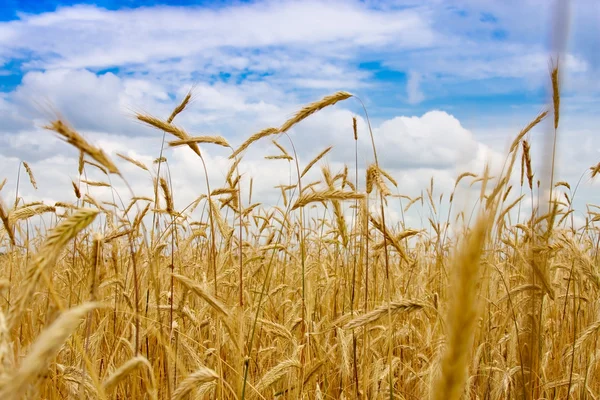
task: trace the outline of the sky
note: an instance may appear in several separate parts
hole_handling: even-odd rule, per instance
[[[37,191],[22,183],[18,192],[27,200],[72,201],[71,180],[77,180],[77,152],[41,127],[60,114],[90,141],[102,147],[111,156],[121,152],[151,165],[160,152],[162,133],[137,123],[133,115],[137,110],[165,118],[191,88],[194,102],[174,121],[193,135],[222,134],[234,148],[259,129],[280,125],[304,104],[342,89],[356,95],[366,105],[383,167],[398,179],[399,193],[417,196],[435,176],[438,191],[449,193],[458,174],[469,169],[480,174],[486,162],[501,164],[513,137],[548,104],[550,60],[560,54],[562,96],[557,179],[577,182],[583,174],[579,198],[583,204],[597,200],[598,187],[589,178],[589,167],[600,161],[599,117],[596,111],[600,102],[600,3],[594,0],[551,1],[547,0],[478,0],[184,1],[108,1],[3,0],[0,11],[0,179],[8,178],[0,197],[14,199],[20,162],[28,162],[39,183]],[[335,146],[325,159],[335,171],[354,163],[352,116],[359,118],[359,163],[362,170],[372,159],[365,115],[358,100],[350,99],[311,117],[289,133],[303,165],[327,146]],[[288,162],[264,160],[265,155],[277,154],[277,148],[267,139],[250,148],[240,168],[254,179],[256,197],[272,204],[280,200],[273,186],[291,181]],[[186,149],[167,150],[177,205],[183,206],[204,191],[202,167],[196,155]],[[211,182],[220,185],[230,163],[227,150],[203,145]],[[130,165],[119,163],[136,195],[148,194],[152,178]],[[545,123],[531,133],[534,165],[542,162],[542,141],[548,127]],[[105,188],[91,188],[95,196],[111,196]],[[290,149],[292,144],[283,136],[278,142]]]

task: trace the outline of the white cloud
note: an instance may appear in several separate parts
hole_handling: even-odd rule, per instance
[[[408,101],[411,104],[416,104],[422,102],[425,98],[420,86],[422,75],[415,71],[411,71],[408,75],[407,89]]]
[[[392,164],[399,168],[424,166],[443,169],[451,167],[460,163],[466,163],[471,161],[476,157],[477,149],[477,142],[471,133],[462,127],[459,121],[452,116],[442,111],[431,111],[420,117],[397,117],[384,122],[380,127],[375,129],[377,143],[384,149],[394,149],[393,153],[386,152],[386,159]]]
[[[118,65],[139,64],[179,57],[208,57],[218,48],[241,49],[272,48],[287,46],[307,49],[316,44],[325,45],[314,51],[336,52],[338,57],[344,57],[344,52],[355,51],[357,47],[377,47],[393,44],[398,47],[409,48],[426,45],[432,42],[433,34],[424,20],[413,10],[400,10],[384,13],[368,9],[358,3],[337,1],[328,3],[308,1],[304,2],[266,2],[242,5],[217,10],[197,7],[158,7],[116,11],[109,11],[87,6],[80,6],[60,9],[56,12],[37,15],[22,15],[21,20],[0,25],[4,34],[0,36],[4,51],[35,51],[45,57],[31,64],[45,68],[100,68]],[[247,67],[249,62],[242,57],[230,58],[231,62],[241,68]]]
[[[150,165],[159,152],[161,133],[137,123],[131,116],[134,109],[165,117],[190,86],[195,83],[193,102],[175,121],[194,135],[221,134],[235,147],[257,130],[281,124],[306,100],[340,89],[372,93],[383,88],[373,72],[358,65],[366,60],[409,74],[404,99],[415,105],[425,100],[422,84],[425,78],[428,101],[444,95],[489,89],[489,94],[539,88],[547,83],[548,55],[545,43],[547,11],[540,1],[511,2],[447,1],[411,2],[414,9],[392,7],[390,2],[263,2],[217,9],[189,8],[144,8],[112,12],[89,6],[77,6],[37,16],[23,15],[19,21],[0,22],[0,60],[25,57],[27,73],[18,89],[0,97],[0,118],[4,123],[0,138],[0,168],[13,183],[19,160],[29,160],[40,184],[39,196],[61,200],[71,195],[70,180],[76,178],[77,153],[48,133],[33,130],[29,121],[37,117],[37,126],[53,117],[49,110],[58,111],[86,136],[112,154],[126,151]],[[468,170],[479,173],[487,161],[501,166],[506,143],[527,123],[506,114],[476,129],[445,111],[397,111],[397,104],[387,105],[387,114],[380,113],[373,123],[375,141],[382,166],[400,180],[400,193],[418,195],[434,175],[437,190],[449,193],[458,174]],[[336,169],[355,160],[350,118],[360,109],[354,99],[325,110],[298,124],[290,133],[299,155],[301,168],[326,146],[336,146],[324,161]],[[594,132],[597,121],[586,117],[577,125],[566,117],[559,178],[571,181],[600,158],[600,145]],[[280,194],[272,186],[290,181],[289,164],[262,159],[276,150],[267,138],[251,147],[240,167],[254,182],[255,199],[275,204]],[[177,206],[182,207],[205,190],[201,162],[188,149],[167,150]],[[564,96],[564,109],[576,107],[587,110],[596,103],[600,87],[585,77],[597,67],[588,47],[577,45],[567,57],[565,82],[571,90],[587,90],[589,102]],[[203,147],[213,187],[221,184],[229,163],[227,150]],[[119,161],[136,194],[150,194],[150,177],[146,173]],[[373,159],[366,121],[359,113],[359,163],[363,167]],[[591,29],[590,18],[579,8],[575,16]],[[380,106],[366,97],[369,111]],[[463,85],[475,81],[486,82],[484,87]],[[493,34],[506,35],[505,40],[495,41]],[[586,33],[575,23],[578,36]],[[291,151],[286,138],[279,141]],[[319,176],[318,168],[307,180]],[[127,190],[118,183],[121,195]],[[584,143],[583,149],[570,143]],[[534,153],[534,163],[542,157]],[[100,68],[112,71],[96,73]]]

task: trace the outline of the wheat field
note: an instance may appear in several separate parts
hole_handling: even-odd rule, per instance
[[[548,118],[555,147],[560,114],[559,71],[556,65],[551,74],[552,102],[520,132],[514,132],[503,169],[494,177],[487,168],[458,175],[454,192],[434,197],[434,181],[424,183],[424,196],[413,198],[401,195],[402,185],[379,164],[373,137],[373,163],[361,166],[350,160],[342,171],[332,171],[324,161],[330,147],[303,166],[294,152],[275,142],[279,153],[265,158],[290,162],[292,184],[276,188],[284,199],[281,205],[269,207],[253,202],[252,177],[237,173],[246,150],[258,141],[276,139],[318,111],[356,97],[342,91],[305,106],[281,125],[258,131],[235,149],[221,136],[192,136],[174,120],[190,104],[190,92],[166,120],[139,112],[135,117],[166,137],[153,166],[120,154],[112,156],[90,143],[63,119],[55,119],[45,127],[79,151],[78,180],[59,203],[3,201],[0,210],[0,292],[0,399],[13,399],[427,399],[597,399],[600,394],[599,346],[600,306],[598,207],[589,204],[583,226],[574,225],[572,201],[577,188],[534,173],[530,148],[530,130]],[[184,145],[204,162],[203,151],[217,145],[231,150],[230,167],[224,182],[205,181],[209,190],[183,209],[176,208],[163,150]],[[127,182],[118,165],[133,164],[154,178],[153,198],[121,193],[125,201],[102,202],[90,195],[89,187],[111,187],[114,180]],[[402,213],[420,207],[428,225],[414,228],[388,216],[400,203]],[[464,212],[453,196],[466,185],[477,189],[476,208]],[[348,140],[373,133],[359,131],[355,119],[348,122]],[[35,171],[23,162],[24,175],[35,188]],[[87,170],[102,171],[104,182],[85,178]],[[321,168],[319,181],[307,182],[307,172]],[[529,214],[519,211],[530,199],[539,199]],[[600,163],[584,173],[592,179],[600,172]],[[545,161],[554,170],[554,158]]]

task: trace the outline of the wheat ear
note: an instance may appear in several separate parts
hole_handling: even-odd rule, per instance
[[[63,312],[51,325],[42,332],[31,346],[28,355],[22,360],[21,365],[12,375],[5,386],[0,390],[0,398],[5,400],[20,399],[26,391],[30,384],[35,381],[40,374],[46,369],[48,364],[56,355],[70,335],[75,331],[89,311],[102,307],[100,303],[86,303]]]

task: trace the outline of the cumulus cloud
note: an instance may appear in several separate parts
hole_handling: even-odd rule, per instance
[[[59,112],[87,137],[113,154],[122,151],[151,165],[160,148],[162,133],[134,121],[132,111],[145,111],[164,118],[193,85],[193,102],[176,121],[193,135],[222,134],[234,147],[261,128],[279,125],[306,103],[338,89],[363,93],[368,110],[375,113],[371,122],[380,161],[400,182],[400,193],[417,195],[434,175],[437,191],[449,193],[459,172],[481,172],[486,162],[501,166],[507,140],[536,114],[536,109],[517,125],[508,112],[478,129],[455,108],[452,100],[466,94],[491,95],[524,91],[537,94],[548,78],[548,45],[543,41],[549,15],[539,0],[501,2],[466,0],[399,1],[395,2],[261,2],[210,9],[199,7],[152,7],[114,11],[88,6],[66,7],[52,13],[20,16],[19,20],[0,23],[0,63],[12,74],[14,59],[24,71],[22,82],[13,92],[0,94],[0,168],[11,181],[6,188],[13,188],[19,160],[30,161],[40,183],[39,196],[61,200],[71,193],[70,180],[76,178],[77,152],[38,127]],[[364,177],[364,166],[373,161],[368,127],[359,103],[354,99],[311,116],[288,133],[297,151],[301,168],[326,146],[335,146],[325,159],[336,170],[355,161],[351,119],[358,115],[360,176]],[[240,167],[246,178],[254,176],[255,199],[273,204],[280,200],[275,185],[293,181],[293,165],[280,161],[267,161],[262,157],[276,150],[267,138],[252,145]],[[571,180],[590,165],[581,159],[600,160],[600,145],[593,132],[597,122],[590,118],[576,120],[562,114],[563,143],[586,143],[581,150],[573,146],[561,151],[561,179]],[[590,46],[577,44],[565,58],[566,88],[586,91],[588,100],[563,101],[564,110],[587,110],[596,104],[600,87],[585,77],[597,67]],[[182,207],[205,189],[201,163],[188,149],[167,150],[177,207]],[[212,184],[220,184],[230,163],[228,150],[203,146]],[[151,180],[147,173],[118,161],[137,195],[148,194]],[[426,77],[427,104],[439,97],[448,99],[449,107],[435,106],[437,112],[418,107],[426,98],[421,84]],[[409,76],[405,88],[378,76],[378,67],[382,76],[398,71]],[[590,6],[579,4],[574,16],[586,27],[598,31],[585,11]],[[574,35],[580,38],[590,36],[576,23]],[[104,188],[93,188],[98,195],[112,197]],[[292,152],[287,136],[278,140]],[[318,167],[307,179],[319,177]],[[416,109],[399,109],[408,102]],[[499,139],[489,138],[492,129]],[[120,192],[126,188],[116,181]]]
[[[477,142],[471,133],[463,127],[457,119],[443,111],[431,111],[420,117],[396,117],[383,123],[380,127],[375,130],[380,146],[385,149],[394,149],[393,154],[387,153],[386,160],[396,168],[406,168],[425,167],[442,169],[451,167],[460,163],[470,162],[475,158],[477,150]]]

